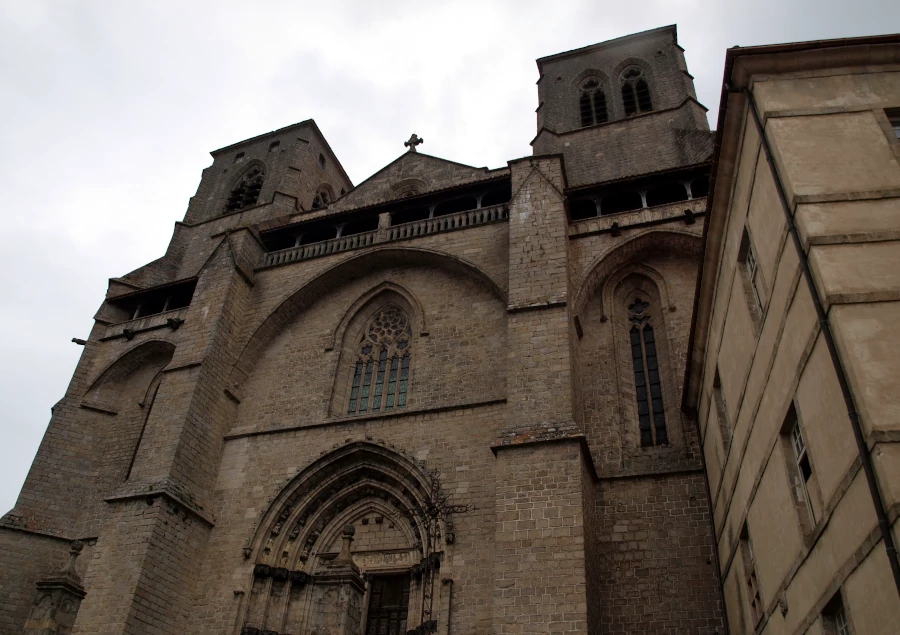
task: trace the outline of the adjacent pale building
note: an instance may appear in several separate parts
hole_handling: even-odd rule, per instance
[[[896,564],[897,516],[900,509],[900,297],[900,118],[900,38],[893,36],[728,50],[706,227],[684,397],[686,406],[698,414],[730,632],[894,634],[900,622]]]

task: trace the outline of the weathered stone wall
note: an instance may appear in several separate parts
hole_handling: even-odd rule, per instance
[[[599,569],[603,572],[598,597],[602,628],[596,632],[649,635],[659,633],[663,628],[710,635],[723,629],[723,612],[715,569],[714,548],[703,472],[688,473],[601,480],[595,501],[596,508]]]
[[[800,274],[799,257],[787,231],[781,203],[755,127],[744,105],[736,98],[727,130],[728,162],[734,162],[733,174],[718,185],[716,221],[717,276],[706,283],[711,305],[698,409],[714,507],[720,563],[732,632],[762,628],[771,633],[823,632],[828,605],[839,597],[856,632],[887,633],[895,630],[898,613],[897,597],[835,369],[823,338],[808,285]],[[884,108],[900,100],[895,73],[850,68],[759,77],[752,87],[815,281],[837,341],[838,355],[844,365],[895,535],[898,462],[896,413],[898,404],[892,378],[897,374],[900,309],[897,280],[897,195],[900,179],[898,142],[884,126]],[[790,444],[791,407],[799,420],[810,465],[809,476],[799,476],[796,451]],[[750,571],[742,538],[751,542],[762,605],[758,615],[751,609],[746,581]],[[759,308],[740,246],[745,233],[758,262]],[[718,372],[722,387],[712,385]]]

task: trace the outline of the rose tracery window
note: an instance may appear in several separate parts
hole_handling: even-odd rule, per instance
[[[235,185],[229,194],[225,208],[225,213],[236,211],[256,205],[260,194],[265,175],[264,171],[261,166],[254,166],[247,171]]]
[[[412,327],[405,312],[396,305],[387,305],[377,312],[364,329],[359,342],[358,353],[353,366],[348,409],[348,414],[363,414],[369,412],[390,411],[406,407],[411,355]]]
[[[663,445],[668,443],[657,349],[654,331],[648,309],[650,305],[638,296],[629,307],[630,341],[634,372],[641,446]]]

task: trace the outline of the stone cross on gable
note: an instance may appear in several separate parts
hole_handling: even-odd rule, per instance
[[[424,143],[424,139],[418,137],[417,134],[413,133],[408,141],[404,142],[404,146],[408,147],[410,152],[417,152],[416,146]]]

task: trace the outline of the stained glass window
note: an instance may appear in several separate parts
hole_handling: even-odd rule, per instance
[[[411,355],[412,327],[406,314],[401,308],[393,304],[388,304],[381,309],[369,320],[360,337],[357,357],[352,362],[352,374],[348,407],[348,414],[389,411],[406,407]]]
[[[631,352],[634,370],[639,429],[642,446],[662,445],[668,443],[659,364],[654,330],[648,310],[649,304],[639,297],[629,306],[630,336]]]

